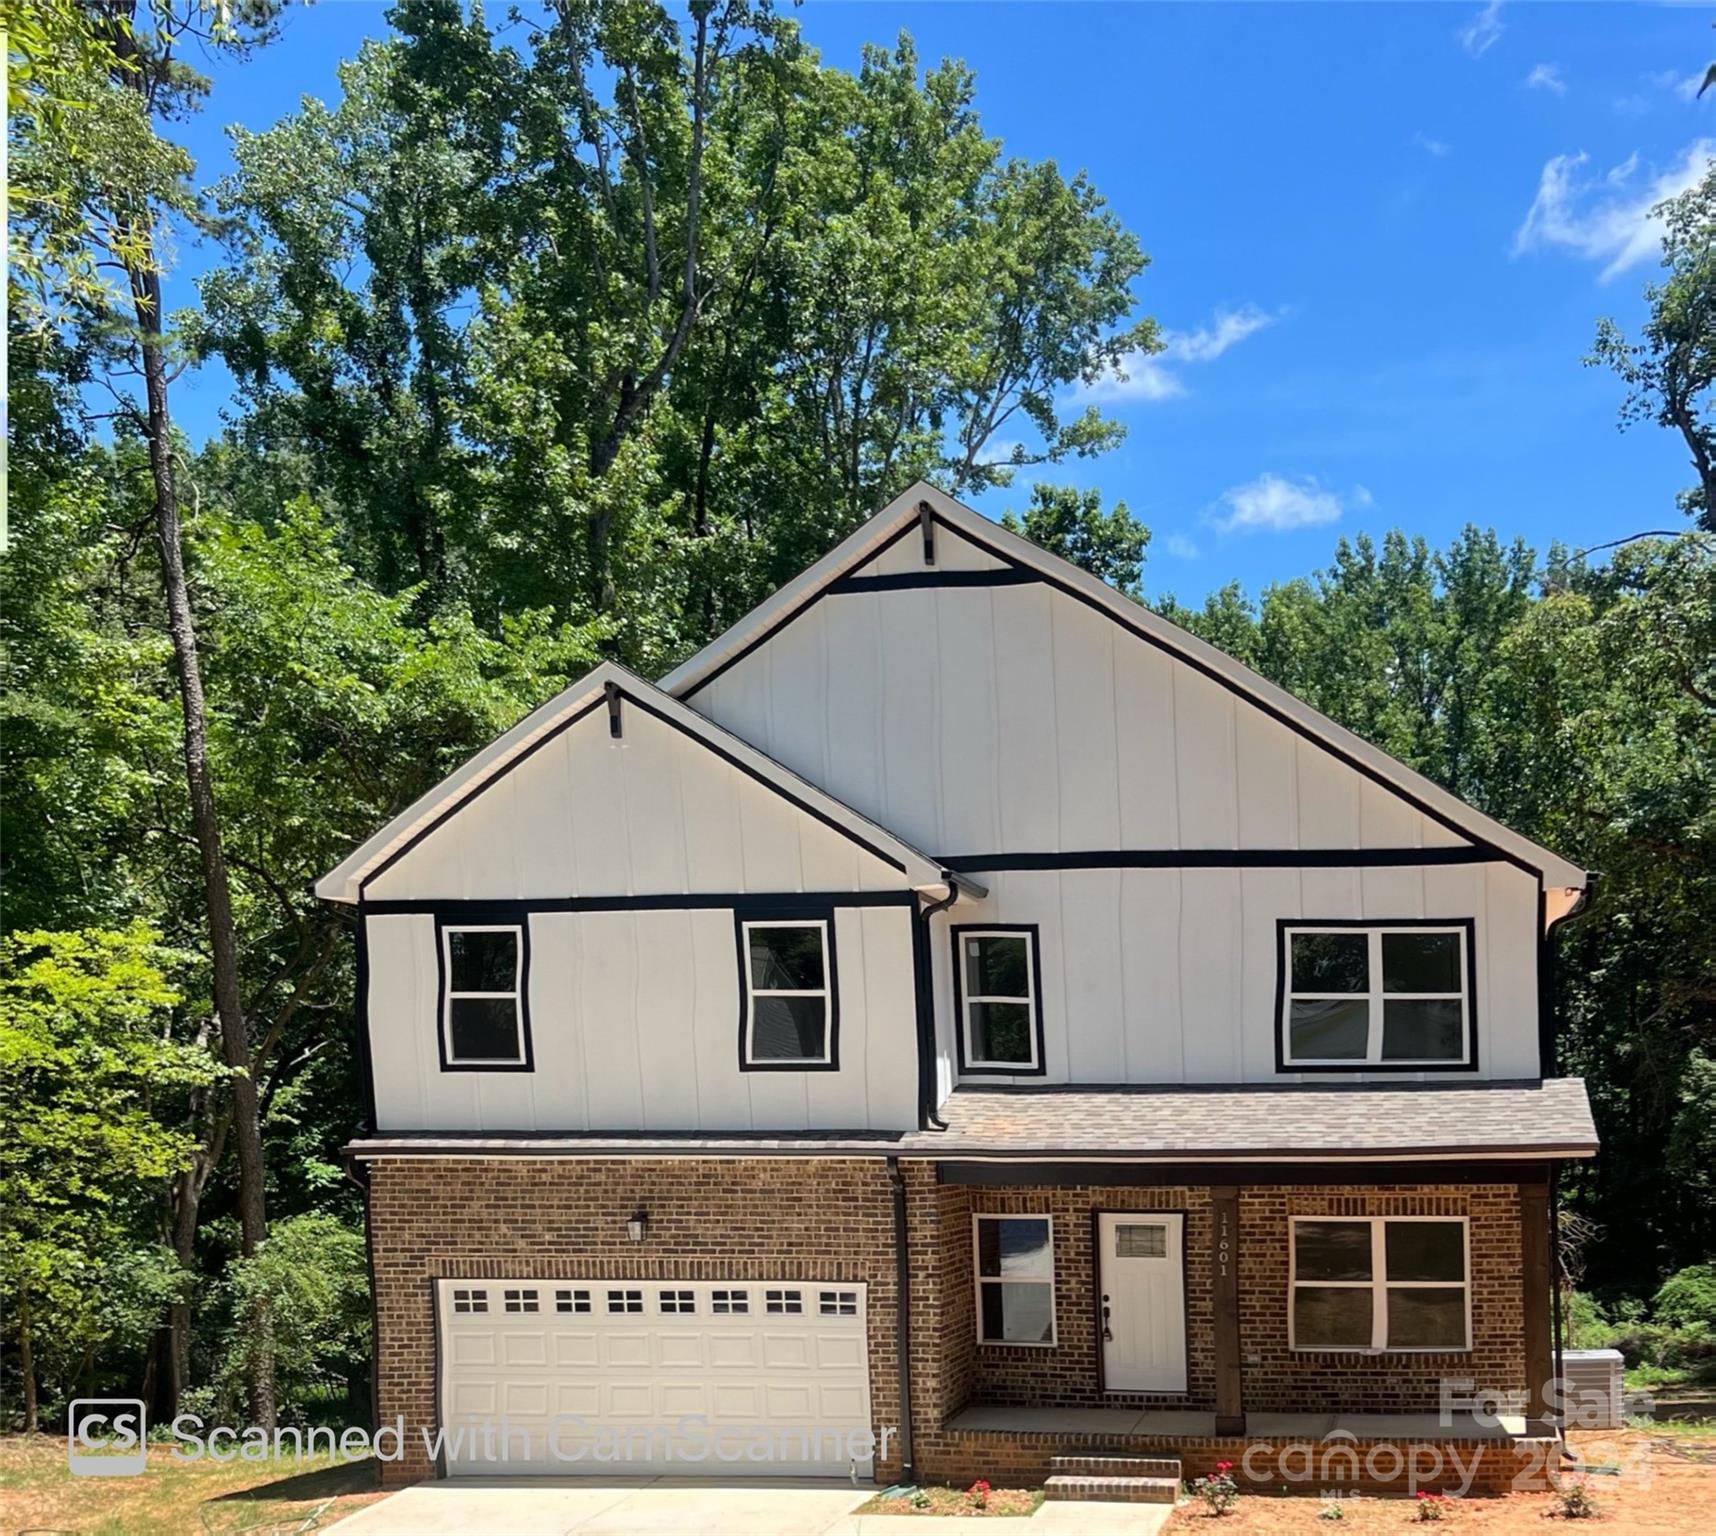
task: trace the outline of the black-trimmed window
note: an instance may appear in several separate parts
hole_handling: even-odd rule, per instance
[[[954,948],[954,983],[960,1068],[962,1072],[1040,1075],[1045,1073],[1041,973],[1037,928],[1033,925],[955,926],[951,929]]]
[[[1053,1241],[1053,1220],[1047,1215],[973,1214],[974,1261],[977,1291],[977,1334],[980,1344],[1012,1344],[1048,1347],[1056,1343]]]
[[[528,1070],[531,1062],[526,997],[527,991],[528,947],[525,928],[521,923],[448,923],[439,929],[441,990],[440,1011],[442,1066],[451,1069]]]
[[[1469,920],[1332,924],[1310,920],[1281,923],[1280,1066],[1284,1071],[1467,1068],[1476,1066],[1474,924]]]
[[[739,925],[741,974],[745,992],[741,1027],[741,1064],[745,1069],[833,1070],[838,1069],[836,995],[832,914],[826,916],[741,919]]]
[[[1296,1217],[1291,1219],[1290,1347],[1297,1351],[1392,1352],[1465,1351],[1471,1349],[1471,1301],[1469,1279],[1469,1224],[1464,1217],[1382,1217],[1348,1218]]]

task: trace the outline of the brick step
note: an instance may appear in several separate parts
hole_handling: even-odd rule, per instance
[[[1175,1504],[1180,1485],[1176,1479],[1165,1477],[1098,1476],[1056,1474],[1049,1477],[1045,1484],[1045,1499],[1053,1501],[1086,1501]]]
[[[1051,1456],[1050,1471],[1056,1474],[1113,1477],[1166,1477],[1178,1482],[1182,1480],[1182,1466],[1179,1457],[1143,1457],[1096,1453],[1073,1453]]]

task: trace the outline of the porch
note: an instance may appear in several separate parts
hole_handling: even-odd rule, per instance
[[[934,1458],[992,1469],[982,1475],[1030,1482],[1047,1479],[1057,1458],[1088,1456],[1172,1458],[1183,1481],[1206,1476],[1228,1462],[1236,1481],[1256,1489],[1307,1492],[1501,1494],[1546,1488],[1560,1456],[1560,1438],[1550,1424],[1505,1415],[1492,1422],[1469,1414],[1247,1413],[1241,1434],[1217,1434],[1215,1414],[1186,1410],[1095,1407],[1050,1409],[974,1403],[952,1414],[932,1438]]]

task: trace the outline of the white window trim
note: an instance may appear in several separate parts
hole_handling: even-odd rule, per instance
[[[523,999],[525,952],[523,924],[472,924],[446,924],[441,929],[443,990],[440,1019],[446,1064],[450,1066],[520,1066],[526,1063]],[[458,991],[453,986],[452,936],[477,932],[501,932],[513,934],[515,941],[515,987],[509,991]],[[463,1057],[455,1053],[452,1026],[452,1003],[458,999],[510,999],[513,1003],[516,1050],[514,1055],[503,1057]]]
[[[1045,1212],[1028,1211],[1024,1212],[972,1212],[972,1241],[974,1296],[974,1330],[979,1346],[1032,1349],[1051,1349],[1058,1346],[1058,1295],[1055,1274],[1055,1232],[1053,1215]],[[1048,1230],[1049,1274],[1048,1279],[989,1277],[981,1275],[980,1223],[986,1220],[1034,1220],[1046,1223]],[[1051,1335],[1047,1341],[1024,1341],[985,1337],[983,1330],[982,1292],[985,1285],[1047,1285],[1049,1292]]]
[[[1376,1216],[1314,1215],[1289,1218],[1289,1288],[1287,1304],[1289,1350],[1300,1353],[1415,1354],[1469,1353],[1472,1349],[1472,1283],[1469,1216]],[[1363,1281],[1305,1280],[1304,1288],[1368,1290],[1372,1292],[1372,1340],[1368,1346],[1309,1344],[1301,1346],[1296,1339],[1296,1294],[1301,1285],[1297,1273],[1297,1227],[1303,1223],[1361,1223],[1371,1224],[1371,1279]],[[1386,1228],[1389,1223],[1458,1223],[1462,1230],[1462,1262],[1464,1279],[1460,1281],[1387,1280],[1386,1272]],[[1392,1289],[1456,1289],[1464,1291],[1464,1340],[1458,1345],[1391,1345],[1387,1343],[1387,1292]]]
[[[1287,1070],[1298,1066],[1345,1067],[1359,1072],[1369,1067],[1442,1069],[1468,1066],[1472,1063],[1471,930],[1462,924],[1393,924],[1328,926],[1309,922],[1286,926],[1282,936],[1284,977],[1280,1020],[1283,1065]],[[1383,988],[1382,938],[1389,934],[1431,935],[1454,934],[1459,938],[1459,992],[1387,993]],[[1383,1058],[1384,1001],[1445,1001],[1458,999],[1461,1006],[1461,1049],[1457,1058]],[[1362,934],[1368,938],[1367,960],[1370,986],[1364,993],[1329,993],[1296,991],[1293,985],[1293,937],[1311,934],[1326,934],[1350,937]],[[1368,1030],[1365,1056],[1353,1058],[1296,1057],[1292,1052],[1291,1008],[1295,1001],[1354,1001],[1362,998],[1368,1003]]]
[[[1037,1071],[1040,1067],[1038,1044],[1036,980],[1037,960],[1035,931],[1015,929],[962,928],[958,936],[959,943],[955,959],[964,981],[965,945],[972,940],[999,939],[1022,941],[1026,947],[1026,993],[1022,996],[965,993],[961,986],[962,1014],[960,1026],[964,1033],[965,1071]],[[972,1022],[972,1004],[981,1003],[1025,1004],[1027,1011],[1027,1037],[1029,1041],[1029,1058],[1023,1062],[980,1058],[975,1050]]]
[[[832,967],[829,921],[821,918],[785,918],[742,921],[746,992],[745,1064],[749,1066],[827,1066],[833,1063],[834,1031],[833,995],[829,984]],[[770,928],[817,928],[821,937],[824,987],[816,989],[758,988],[753,974],[750,935],[752,930]],[[756,1054],[754,1038],[755,1004],[758,997],[813,997],[822,999],[824,1006],[824,1039],[822,1055],[813,1057],[760,1057]]]

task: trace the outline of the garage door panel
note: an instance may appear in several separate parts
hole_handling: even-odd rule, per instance
[[[810,1346],[808,1338],[801,1334],[790,1334],[771,1332],[763,1336],[763,1366],[771,1370],[807,1368],[810,1363]]]
[[[848,1333],[841,1335],[823,1331],[815,1336],[815,1358],[819,1369],[832,1370],[852,1367],[863,1363],[866,1358],[864,1340]]]
[[[501,1335],[501,1357],[503,1365],[509,1367],[537,1367],[546,1365],[548,1360],[548,1342],[546,1336],[539,1332],[521,1332]]]
[[[760,1363],[760,1342],[754,1334],[746,1332],[741,1334],[713,1334],[709,1341],[709,1363],[713,1368],[752,1369]]]
[[[498,1340],[494,1334],[456,1334],[450,1338],[450,1360],[458,1366],[492,1366],[497,1362]]]
[[[650,1367],[651,1361],[650,1337],[645,1333],[611,1335],[601,1341],[602,1347],[603,1364],[610,1370],[633,1370]]]
[[[706,1363],[705,1338],[701,1335],[662,1334],[659,1338],[659,1364],[666,1369],[688,1368],[701,1371]]]
[[[761,1391],[757,1385],[716,1382],[712,1387],[713,1417],[729,1422],[739,1420],[754,1421],[759,1417],[762,1407]]]
[[[549,1414],[550,1391],[546,1381],[510,1381],[504,1385],[501,1395],[506,1417],[510,1420],[545,1417]]]
[[[600,1362],[599,1344],[595,1334],[567,1331],[554,1334],[554,1357],[556,1365],[562,1368],[590,1370],[597,1368]]]
[[[837,1288],[801,1281],[624,1281],[573,1284],[529,1278],[439,1283],[442,1415],[450,1430],[447,1471],[456,1475],[691,1475],[847,1475],[850,1438],[871,1427],[863,1287],[847,1282]],[[748,1453],[735,1461],[695,1457],[701,1424],[720,1426],[751,1448],[773,1444],[779,1460]],[[490,1460],[483,1452],[505,1440],[507,1460]],[[629,1447],[630,1457],[596,1457],[594,1450]],[[581,1446],[582,1459],[563,1459]]]

